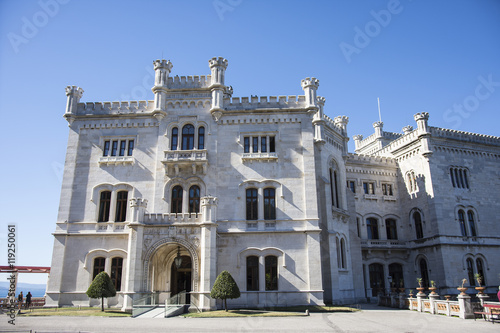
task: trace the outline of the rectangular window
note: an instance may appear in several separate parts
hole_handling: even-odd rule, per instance
[[[278,283],[277,262],[277,257],[275,256],[266,256],[265,259],[265,281],[266,285],[265,287],[266,291],[274,290],[278,290]]]
[[[123,262],[123,258],[122,258],[117,257],[112,259],[111,270],[111,275],[110,277],[113,284],[117,292],[121,290],[122,274]]]
[[[272,153],[276,152],[275,151],[275,138],[274,136],[270,136],[269,139],[269,151]]]
[[[374,194],[374,183],[372,182],[363,182],[363,189],[365,194]]]
[[[257,220],[258,218],[258,204],[257,189],[247,189],[246,192],[246,219],[249,220]]]
[[[247,258],[247,291],[258,291],[259,289],[259,258],[256,256],[250,256],[248,257]]]
[[[132,156],[134,147],[134,140],[129,140],[128,143],[128,149],[127,156]]]
[[[112,144],[111,156],[116,156],[118,147],[118,141],[113,141]]]
[[[352,193],[356,193],[355,184],[355,182],[353,181],[347,181],[347,186],[351,191]]]
[[[244,137],[244,153],[249,153],[250,151],[250,137]]]
[[[382,184],[382,189],[383,195],[388,196],[392,196],[393,194],[392,185],[390,184]]]
[[[264,219],[267,220],[275,220],[276,218],[276,214],[275,193],[275,189],[273,188],[268,188],[264,189]]]
[[[275,136],[263,135],[249,136],[243,137],[244,143],[244,153],[275,153]]]
[[[393,240],[397,240],[397,230],[396,221],[393,219],[386,219],[386,227],[387,239]]]
[[[125,140],[121,140],[120,143],[119,157],[120,156],[124,156],[125,154],[126,146],[127,142]]]
[[[109,140],[104,142],[103,156],[108,156],[110,148],[110,142]]]
[[[261,137],[261,152],[263,153],[267,152],[267,139],[266,141],[267,137],[266,136],[262,136],[264,137]]]
[[[258,143],[258,137],[253,137],[252,140],[252,151],[253,153],[257,153],[259,152],[258,149],[259,148]]]
[[[126,191],[119,191],[117,194],[117,199],[116,212],[115,221],[118,222],[123,222],[126,220],[127,204],[128,192]]]
[[[105,222],[109,221],[110,204],[111,198],[111,191],[104,191],[100,193],[99,210],[98,222]]]
[[[105,258],[103,257],[99,257],[94,259],[93,278],[91,279],[95,279],[95,278],[99,273],[104,271],[105,267]]]

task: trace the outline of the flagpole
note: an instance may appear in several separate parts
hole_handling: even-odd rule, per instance
[[[378,97],[377,96],[378,105],[379,119],[380,122],[382,122],[381,117],[380,105],[380,101]]]

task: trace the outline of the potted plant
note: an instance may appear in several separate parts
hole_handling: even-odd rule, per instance
[[[402,293],[406,292],[405,291],[403,279],[400,279],[400,286],[399,291]]]
[[[427,288],[431,291],[431,295],[435,295],[437,294],[436,292],[437,288],[435,284],[435,282],[436,281],[432,280],[429,282],[431,283],[431,287]]]
[[[419,291],[417,295],[418,296],[420,295],[421,296],[426,294],[422,293],[424,292],[422,291],[426,289],[423,287],[422,288],[422,283],[423,279],[420,277],[416,279],[418,280],[417,281],[419,285],[419,287],[415,289],[417,289]]]
[[[486,287],[481,286],[482,282],[482,276],[478,273],[477,272],[474,276],[478,283],[478,287],[475,287],[476,290],[478,290],[479,294],[484,294],[484,289],[485,291]]]
[[[414,294],[412,293],[414,292],[413,289],[410,289],[409,292],[409,297],[412,298],[413,298]]]
[[[461,293],[459,294],[462,295],[468,295],[464,292],[468,289],[464,287],[464,285],[467,281],[468,280],[464,278],[462,281],[462,286],[457,288]]]

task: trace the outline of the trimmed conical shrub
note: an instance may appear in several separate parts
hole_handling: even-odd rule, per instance
[[[222,271],[217,277],[213,286],[211,290],[210,297],[216,299],[220,299],[224,301],[224,306],[226,312],[227,310],[227,299],[234,299],[240,297],[240,291],[235,281],[231,275],[228,271]]]
[[[106,272],[100,272],[94,279],[88,289],[86,293],[88,297],[93,298],[101,298],[101,311],[104,311],[104,301],[103,301],[105,297],[112,297],[116,295],[116,291],[114,286],[109,276]]]

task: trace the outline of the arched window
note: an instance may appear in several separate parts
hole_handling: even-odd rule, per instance
[[[474,212],[472,210],[468,210],[467,214],[468,218],[470,232],[472,237],[476,237],[477,236],[475,224]]]
[[[407,173],[407,186],[410,193],[416,192],[418,190],[416,176],[415,177],[415,172],[412,170]]]
[[[182,213],[183,190],[181,186],[177,185],[172,189],[171,204],[171,213]]]
[[[273,188],[265,188],[264,191],[264,219],[267,220],[275,220],[276,218],[276,214],[275,193],[275,189]]]
[[[382,264],[374,263],[369,265],[369,269],[370,287],[372,290],[372,297],[376,297],[379,293],[383,293],[385,289],[384,269],[383,268]]]
[[[423,229],[421,216],[419,212],[415,212],[413,213],[413,217],[415,228],[416,234],[416,238],[419,239],[423,238]]]
[[[467,231],[465,221],[465,214],[463,210],[459,210],[458,213],[458,218],[461,232],[462,236],[467,236]]]
[[[246,190],[246,219],[249,220],[257,220],[258,218],[258,204],[257,189],[252,188]]]
[[[368,218],[366,221],[367,227],[367,231],[368,239],[379,239],[378,226],[378,220],[374,218]]]
[[[389,274],[392,278],[392,283],[391,287],[400,287],[400,288],[404,287],[403,270],[403,268],[401,264],[395,263],[393,263],[389,265]]]
[[[476,264],[477,272],[482,278],[482,282],[485,287],[487,285],[486,281],[486,278],[484,272],[483,263],[482,259],[478,258],[477,260],[476,258]]]
[[[265,257],[265,277],[266,291],[273,290],[278,290],[278,280],[277,261],[277,257],[275,256],[270,255]]]
[[[126,221],[127,205],[128,195],[128,191],[118,191],[117,194],[117,199],[116,212],[115,221],[118,222],[122,222]]]
[[[98,257],[94,258],[93,272],[93,276],[92,281],[101,271],[102,273],[105,269],[105,258],[103,257]]]
[[[200,209],[200,190],[199,186],[195,185],[194,185],[190,187],[189,192],[189,213],[199,213]]]
[[[116,258],[112,258],[111,269],[111,275],[110,277],[112,282],[115,287],[116,291],[120,291],[121,289],[122,275],[123,262],[123,258],[119,257],[114,257]]]
[[[171,140],[171,150],[177,150],[178,144],[178,129],[179,128],[175,127],[172,129]]]
[[[473,266],[473,260],[470,258],[469,257],[466,261],[467,271],[469,282],[469,283],[471,286],[475,286],[475,282]]]
[[[428,269],[426,260],[422,258],[421,260],[420,258],[420,264],[419,262],[421,276],[423,285],[423,287],[428,288],[429,286],[429,284]]]
[[[339,208],[340,207],[339,200],[337,181],[337,173],[335,170],[331,169],[329,170],[330,174],[329,173],[330,181],[330,189],[332,201],[332,206]]]
[[[397,231],[396,220],[392,219],[386,219],[385,222],[386,225],[387,239],[393,240],[397,240],[398,239],[397,235]]]
[[[98,222],[105,222],[109,221],[110,206],[111,200],[111,191],[102,191],[100,195],[99,208]]]
[[[346,240],[342,239],[340,241],[340,268],[345,269],[346,267],[346,252],[345,241]]]
[[[204,149],[205,143],[205,128],[203,127],[199,127],[198,132],[198,149]]]
[[[189,124],[188,124],[183,127],[182,132],[182,150],[192,150],[194,147],[194,136],[195,130],[193,125]]]
[[[249,256],[246,258],[247,274],[247,291],[258,291],[259,289],[259,258],[256,256]]]

